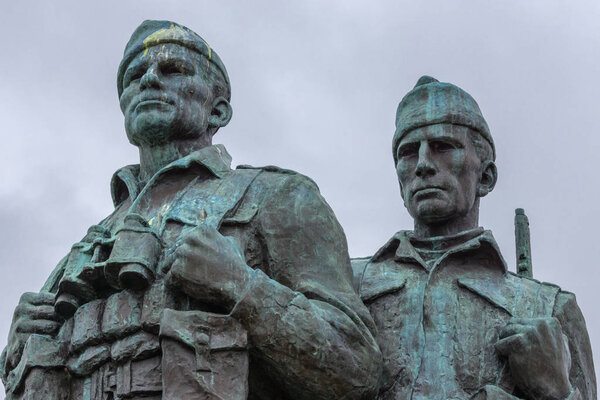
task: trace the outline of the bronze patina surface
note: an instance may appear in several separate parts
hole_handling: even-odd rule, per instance
[[[231,159],[223,145],[212,145],[213,135],[228,123],[232,115],[228,74],[221,59],[202,38],[184,26],[167,21],[145,21],[133,32],[118,70],[118,94],[128,140],[139,148],[140,164],[123,167],[114,174],[111,187],[115,211],[88,231],[57,266],[40,293],[24,293],[18,305],[0,367],[9,399],[178,399],[372,399],[380,373],[381,357],[374,336],[374,322],[354,290],[346,240],[339,223],[312,180],[298,173],[276,167],[230,167]]]
[[[393,140],[393,155],[404,205],[414,220],[414,230],[397,232],[373,257],[353,260],[360,295],[372,314],[379,332],[378,341],[385,361],[379,399],[596,399],[596,384],[589,338],[584,320],[573,294],[562,290],[557,286],[532,280],[527,220],[522,210],[517,210],[516,222],[518,265],[519,274],[510,272],[490,231],[479,227],[479,200],[493,190],[497,180],[494,143],[488,126],[476,102],[468,93],[454,85],[423,76],[400,103],[396,117],[396,130]]]

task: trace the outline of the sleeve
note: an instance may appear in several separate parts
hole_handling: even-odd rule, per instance
[[[352,274],[345,235],[332,211],[311,181],[300,175],[285,176],[285,183],[265,199],[257,217],[260,234],[264,240],[269,265],[264,268],[268,275],[260,271],[256,271],[245,293],[231,312],[247,329],[253,348],[253,356],[258,358],[271,378],[276,381],[288,396],[297,399],[363,399],[374,398],[381,371],[381,355],[374,337],[374,324],[366,308],[360,300],[352,284]]]
[[[593,362],[591,346],[584,318],[580,309],[577,304],[576,299],[574,294],[567,292],[559,292],[556,298],[553,314],[560,322],[564,334],[568,339],[569,348],[571,355],[571,361],[570,380],[573,387],[579,397],[584,400],[596,400],[596,379]]]

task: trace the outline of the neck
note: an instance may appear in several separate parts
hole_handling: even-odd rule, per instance
[[[429,238],[439,236],[446,236],[455,235],[465,231],[474,229],[479,226],[479,201],[478,199],[469,213],[463,216],[456,217],[449,220],[432,222],[414,221],[414,233],[416,237],[423,238]]]
[[[199,150],[212,144],[211,138],[205,139],[197,138],[175,140],[165,144],[151,146],[143,146],[139,147],[140,161],[140,174],[139,179],[144,182],[148,181],[156,172],[170,163],[186,156],[195,151]]]

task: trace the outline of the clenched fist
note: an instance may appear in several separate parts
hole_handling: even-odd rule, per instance
[[[53,335],[58,331],[60,324],[57,320],[54,311],[54,302],[55,296],[53,293],[45,292],[36,293],[32,292],[27,292],[22,295],[14,312],[13,318],[8,339],[8,344],[6,350],[6,371],[12,370],[19,362],[27,339],[33,334],[38,334]]]
[[[507,359],[510,372],[518,388],[531,398],[556,399],[564,399],[568,397],[572,389],[569,379],[571,360],[566,338],[563,334],[559,321],[555,318],[512,318],[509,322],[500,332],[500,339],[496,344],[497,351]]]
[[[174,254],[174,260],[166,279],[167,284],[182,291],[188,295],[205,303],[231,310],[240,298],[248,284],[252,275],[252,269],[247,265],[242,251],[234,239],[221,235],[215,227],[199,226],[191,230],[183,237],[180,245]]]

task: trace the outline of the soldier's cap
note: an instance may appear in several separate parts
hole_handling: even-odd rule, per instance
[[[490,143],[492,150],[492,156],[495,160],[495,146],[488,126],[478,105],[471,95],[457,86],[450,83],[440,82],[436,79],[429,76],[422,76],[417,82],[414,88],[404,96],[398,106],[396,116],[396,129],[393,139],[393,148],[394,160],[397,164],[396,148],[403,137],[412,130],[426,126],[445,123],[464,126],[472,129],[480,133],[482,137]]]
[[[221,72],[228,88],[230,84],[228,75],[225,66],[217,54],[202,37],[186,27],[171,21],[149,20],[144,20],[133,33],[125,48],[123,58],[119,66],[117,76],[117,85],[119,98],[123,91],[123,77],[129,63],[141,52],[147,52],[150,47],[162,44],[176,44],[197,52],[202,55]]]

